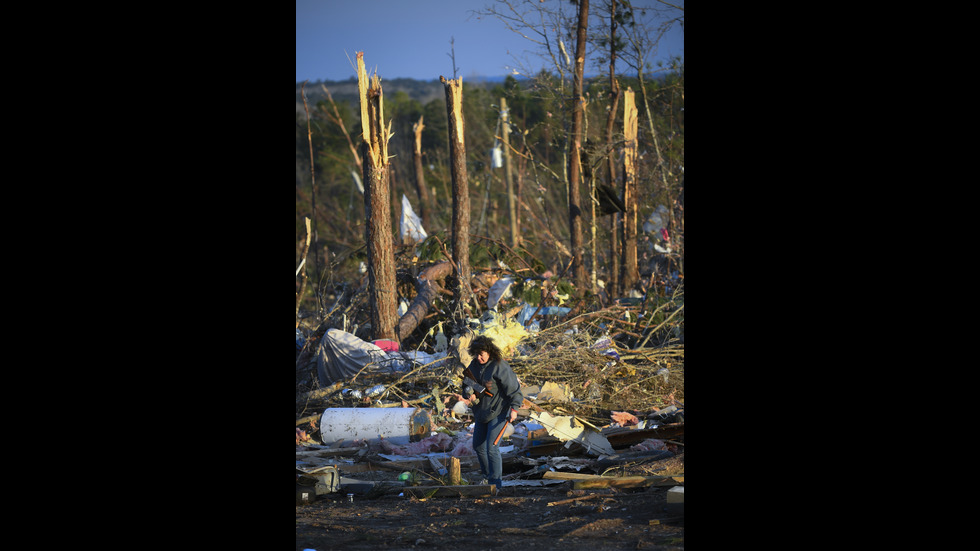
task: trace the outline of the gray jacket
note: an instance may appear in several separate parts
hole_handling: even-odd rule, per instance
[[[472,405],[475,420],[479,422],[487,422],[499,416],[510,409],[519,409],[523,402],[523,397],[518,380],[510,365],[504,359],[497,362],[489,361],[485,364],[481,364],[475,359],[470,363],[469,368],[479,383],[487,387],[494,395],[490,397],[479,395],[479,402]]]

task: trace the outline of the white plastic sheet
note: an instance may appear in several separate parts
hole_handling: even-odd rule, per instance
[[[317,360],[317,370],[320,386],[325,387],[335,382],[348,380],[366,367],[365,371],[394,373],[408,371],[416,364],[438,366],[449,358],[448,354],[430,354],[417,350],[385,352],[382,348],[371,342],[367,342],[352,334],[332,327],[324,335],[320,342]]]
[[[403,193],[402,202],[402,214],[400,226],[401,238],[403,243],[419,243],[425,240],[428,236],[422,225],[421,219],[415,213],[406,195]]]
[[[488,291],[487,305],[488,309],[494,309],[501,298],[509,298],[513,295],[510,290],[511,285],[514,283],[513,279],[505,277],[500,279],[493,284]]]

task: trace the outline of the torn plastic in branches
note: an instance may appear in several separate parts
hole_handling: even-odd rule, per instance
[[[401,233],[401,238],[403,243],[421,243],[429,236],[422,226],[421,220],[415,213],[407,196],[403,193],[402,202],[402,214],[400,227]]]

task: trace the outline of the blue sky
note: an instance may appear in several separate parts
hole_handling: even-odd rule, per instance
[[[437,80],[441,76],[453,78],[453,61],[449,54],[455,52],[456,75],[466,80],[475,76],[503,76],[511,73],[511,67],[521,67],[515,56],[534,72],[545,64],[538,56],[539,46],[506,28],[503,23],[493,16],[479,17],[469,13],[493,4],[492,0],[296,0],[296,81],[345,80],[356,76],[356,52],[363,51],[368,74],[376,72],[382,79],[409,78],[421,80]],[[677,25],[661,43],[655,60],[683,54],[683,33]],[[652,5],[654,0],[633,0],[633,6]],[[594,73],[587,61],[586,74]],[[550,3],[568,0],[546,0]]]

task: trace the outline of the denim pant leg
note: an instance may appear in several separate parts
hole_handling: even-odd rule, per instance
[[[495,484],[499,490],[502,483],[502,461],[499,446],[493,443],[504,429],[506,425],[508,411],[507,413],[493,419],[487,423],[476,423],[474,430],[473,446],[477,456],[482,472],[487,479],[489,484]]]

